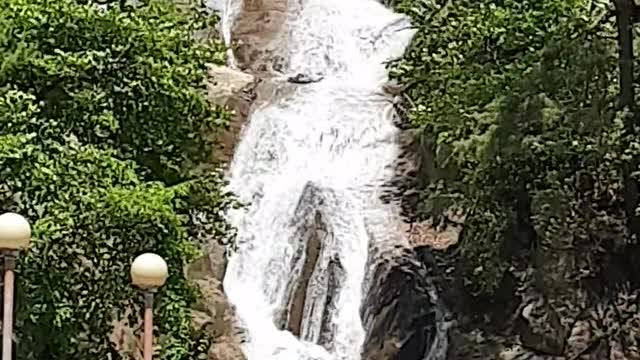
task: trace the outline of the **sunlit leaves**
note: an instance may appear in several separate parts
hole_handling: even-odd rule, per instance
[[[227,113],[208,104],[202,90],[206,62],[223,61],[223,50],[219,43],[196,42],[191,34],[208,20],[157,0],[137,9],[101,11],[73,0],[0,0],[0,211],[17,211],[33,222],[33,241],[27,256],[21,258],[19,269],[17,327],[18,359],[117,359],[116,346],[110,341],[113,317],[130,307],[136,315],[142,303],[129,284],[129,265],[133,257],[145,251],[155,251],[169,263],[170,277],[158,300],[157,321],[161,359],[192,359],[206,352],[207,337],[191,328],[189,307],[197,295],[193,285],[187,282],[182,268],[198,254],[198,244],[214,240],[230,244],[234,235],[222,214],[234,202],[222,189],[224,184],[219,172],[195,175],[192,168],[202,161],[210,161],[210,143],[216,130],[226,125]]]

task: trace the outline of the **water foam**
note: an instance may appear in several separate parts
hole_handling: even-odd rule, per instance
[[[413,34],[407,19],[392,12],[373,0],[303,0],[289,3],[287,20],[279,37],[280,55],[286,59],[281,79],[298,74],[323,77],[320,82],[299,86],[291,93],[253,110],[237,148],[229,172],[230,189],[249,206],[230,212],[229,217],[238,230],[239,251],[230,258],[224,284],[225,290],[249,336],[244,350],[249,360],[359,360],[364,333],[359,315],[369,242],[399,237],[395,227],[397,213],[379,201],[383,186],[393,175],[392,164],[399,154],[398,131],[394,126],[392,104],[380,88],[387,80],[386,62],[402,55]],[[316,311],[327,291],[320,278],[310,280],[301,339],[277,328],[274,317],[286,304],[286,292],[293,275],[292,269],[297,245],[296,231],[299,224],[294,212],[308,183],[332,193],[321,209],[333,235],[331,250],[339,259],[346,274],[337,291],[337,306],[329,313],[332,325],[332,344],[325,348],[316,344],[324,312]],[[231,14],[238,3],[223,3],[223,34],[230,38]],[[322,277],[327,261],[319,261],[315,273]]]

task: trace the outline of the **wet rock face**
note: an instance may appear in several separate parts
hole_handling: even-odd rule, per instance
[[[327,236],[326,224],[321,214],[318,210],[322,203],[321,190],[312,184],[307,184],[303,191],[295,211],[291,225],[297,229],[293,234],[296,246],[291,271],[291,280],[287,288],[284,305],[279,316],[279,328],[290,330],[295,336],[300,336],[307,291],[310,279]]]
[[[336,300],[337,289],[344,280],[344,269],[340,260],[337,256],[331,258],[328,265],[328,276],[327,280],[328,286],[327,296],[324,302],[324,308],[326,313],[328,309],[333,309],[337,307]],[[330,320],[328,316],[324,316],[321,327],[320,336],[318,344],[326,348],[330,348],[330,346],[334,341],[335,336],[332,328],[333,324]]]
[[[435,289],[431,281],[426,264],[420,261],[413,250],[405,249],[400,256],[380,256],[380,260],[376,261],[372,279],[361,308],[361,313],[366,334],[362,350],[362,360],[406,360],[443,359],[446,352],[446,330],[443,325],[443,312],[435,294]]]
[[[240,14],[233,25],[232,33],[234,54],[240,68],[253,74],[268,74],[278,72],[278,60],[276,55],[279,47],[274,41],[284,25],[287,14],[288,0],[245,0]]]
[[[322,250],[322,245],[324,238],[328,235],[326,231],[326,225],[323,220],[320,212],[315,212],[312,223],[306,237],[301,240],[305,243],[304,259],[301,259],[303,263],[301,275],[295,281],[294,290],[291,294],[288,306],[288,314],[285,327],[295,335],[299,337],[301,334],[301,330],[307,291],[310,279]]]
[[[326,203],[334,198],[335,194],[329,189],[320,188],[312,183],[308,183],[303,191],[292,221],[292,226],[297,229],[293,235],[297,242],[296,254],[292,262],[291,281],[287,290],[287,296],[282,312],[279,316],[279,328],[287,330],[304,340],[317,343],[328,348],[333,338],[333,325],[330,319],[329,312],[335,308],[336,295],[344,276],[344,270],[338,256],[334,253],[333,245],[334,233],[326,218]],[[321,323],[317,329],[309,323],[305,323],[302,319],[308,319],[317,310],[323,314]],[[324,294],[320,299],[317,294]]]

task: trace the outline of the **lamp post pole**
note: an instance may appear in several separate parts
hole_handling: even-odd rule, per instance
[[[166,262],[158,255],[151,253],[146,253],[137,257],[132,264],[131,269],[132,284],[141,289],[144,297],[144,322],[143,345],[143,356],[144,360],[152,360],[153,348],[153,307],[154,295],[158,288],[163,286],[168,276],[168,268]]]
[[[12,354],[14,294],[15,280],[15,269],[16,263],[20,250],[25,249],[29,246],[31,235],[31,228],[27,220],[19,214],[11,213],[5,213],[0,216],[0,252],[4,260],[4,266],[3,313],[2,336],[2,360],[12,360]]]
[[[6,252],[3,254],[4,260],[4,274],[3,309],[3,324],[2,329],[3,333],[2,346],[2,360],[11,360],[12,356],[13,315],[14,299],[15,266],[16,256],[10,252]]]
[[[144,300],[144,329],[143,348],[144,360],[152,360],[153,344],[153,308],[154,292],[149,290],[143,290]]]

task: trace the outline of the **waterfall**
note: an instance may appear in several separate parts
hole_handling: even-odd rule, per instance
[[[234,21],[241,9],[242,5],[242,0],[221,0],[215,1],[208,1],[205,3],[209,11],[217,11],[220,15],[220,33],[223,41],[226,45],[231,45],[231,34]],[[233,49],[229,46],[229,50],[227,52],[228,64],[232,69],[237,67],[233,53]]]
[[[225,291],[236,309],[239,320],[247,333],[245,352],[249,360],[360,360],[360,348],[365,335],[359,311],[366,285],[367,265],[371,250],[382,246],[405,241],[399,229],[399,217],[397,209],[380,201],[384,185],[393,177],[393,164],[399,153],[398,130],[393,124],[394,111],[390,99],[381,89],[387,79],[386,62],[401,56],[414,34],[406,17],[395,14],[374,0],[297,0],[288,2],[285,23],[276,38],[274,47],[281,62],[272,78],[266,80],[282,92],[267,102],[254,105],[229,169],[229,187],[246,206],[229,214],[230,221],[238,228],[238,251],[230,258],[224,282]],[[222,34],[230,41],[233,18],[241,6],[237,0],[222,0]],[[286,79],[302,74],[318,81],[302,85],[288,83]],[[310,248],[308,231],[313,226],[321,228],[322,236],[316,236],[316,245]],[[300,295],[302,290],[303,300],[296,311],[290,311],[292,298]],[[299,334],[295,336],[286,326],[287,318]],[[308,260],[310,252],[314,254],[313,261]]]

